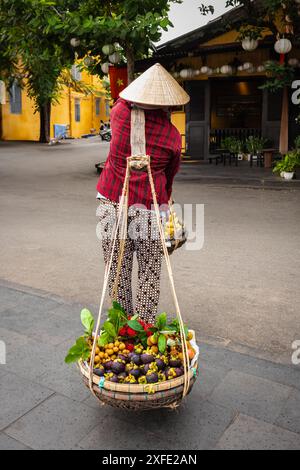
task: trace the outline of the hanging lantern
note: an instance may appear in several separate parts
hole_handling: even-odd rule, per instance
[[[231,66],[229,65],[223,65],[220,70],[223,75],[225,75],[232,74],[233,70]]]
[[[202,72],[198,69],[197,68],[194,72],[195,77],[196,76],[199,76],[201,73]]]
[[[109,44],[102,46],[102,50],[103,54],[108,56],[109,55],[113,53],[115,49],[114,46],[115,45]]]
[[[279,54],[287,54],[291,51],[292,47],[292,44],[290,40],[285,38],[284,38],[277,40],[277,41],[274,46],[275,51]]]
[[[70,43],[72,47],[78,47],[80,44],[80,39],[78,38],[71,38]]]
[[[180,75],[179,72],[175,71],[173,74],[173,76],[175,79],[179,78]]]
[[[203,74],[207,74],[209,70],[209,67],[205,66],[202,66],[200,70],[201,73]]]
[[[245,51],[254,51],[258,46],[258,40],[252,39],[249,38],[249,37],[245,37],[242,42],[242,46]]]
[[[257,71],[260,73],[265,72],[265,66],[263,65],[261,65],[257,67]]]
[[[120,62],[121,58],[121,56],[119,52],[115,52],[109,55],[109,60],[112,64],[116,64]]]
[[[193,74],[193,70],[191,69],[182,69],[180,72],[180,77],[184,79],[191,78]]]
[[[101,67],[102,72],[106,75],[108,74],[109,70],[109,65],[111,65],[107,62],[106,62],[102,64]]]
[[[288,62],[288,64],[292,67],[297,67],[299,64],[299,60],[296,58],[290,58]]]
[[[244,66],[243,65],[239,65],[241,66],[238,66],[237,70],[240,72],[242,72],[244,70]]]
[[[213,69],[209,67],[208,68],[207,75],[212,75],[213,73]]]
[[[249,62],[245,62],[243,65],[243,70],[247,70],[246,71],[253,68],[253,64]]]

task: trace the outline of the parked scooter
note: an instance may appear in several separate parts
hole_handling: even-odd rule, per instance
[[[100,130],[99,134],[103,142],[104,141],[110,142],[111,140],[112,135],[111,130],[110,128],[106,128],[102,130]]]

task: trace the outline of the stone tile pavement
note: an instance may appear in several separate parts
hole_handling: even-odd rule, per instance
[[[151,413],[133,413],[100,406],[84,386],[75,367],[64,365],[64,357],[67,349],[81,332],[79,317],[81,305],[72,305],[50,294],[0,282],[0,340],[5,342],[7,350],[7,364],[0,366],[0,449],[139,449],[150,450],[169,449],[300,449],[300,367],[278,364],[210,344],[201,344],[199,379],[187,400],[177,411],[157,410]]]

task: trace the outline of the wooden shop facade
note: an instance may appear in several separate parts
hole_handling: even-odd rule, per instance
[[[143,71],[155,62],[160,62],[182,85],[191,96],[190,103],[184,108],[175,110],[171,119],[181,132],[186,153],[193,159],[203,160],[216,151],[225,137],[233,136],[245,141],[249,136],[263,137],[268,140],[268,145],[278,149],[282,108],[282,91],[272,92],[261,88],[266,80],[265,62],[269,60],[279,60],[279,55],[274,49],[274,37],[267,31],[254,50],[245,50],[237,39],[239,33],[233,26],[241,20],[243,8],[236,8],[222,16],[195,30],[159,46],[151,58],[136,63],[137,71]],[[291,87],[289,91],[289,112],[288,116],[289,144],[292,144],[300,129],[296,121],[300,108],[292,104],[291,97],[293,91]],[[295,66],[297,71],[300,61],[300,49],[294,46],[285,59]]]

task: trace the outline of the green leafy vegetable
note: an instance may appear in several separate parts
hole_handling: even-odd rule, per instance
[[[92,336],[94,325],[94,318],[91,312],[86,308],[84,308],[81,312],[81,320],[83,326],[84,326],[87,335]]]
[[[160,334],[158,338],[158,348],[161,353],[164,353],[166,349],[167,345],[167,341],[165,336],[164,334]]]
[[[161,331],[166,327],[167,323],[167,314],[164,312],[158,316],[156,323],[157,328]]]
[[[70,363],[79,361],[80,359],[84,360],[88,359],[88,358],[90,354],[90,349],[85,337],[81,337],[77,339],[75,344],[71,347],[65,359],[65,361],[68,365]]]
[[[133,329],[135,331],[140,332],[144,331],[144,329],[142,325],[136,320],[129,320],[127,323],[129,327]]]
[[[110,337],[114,338],[118,335],[117,334],[116,330],[114,326],[111,322],[107,321],[105,321],[102,328],[103,328],[104,331],[107,332]]]

